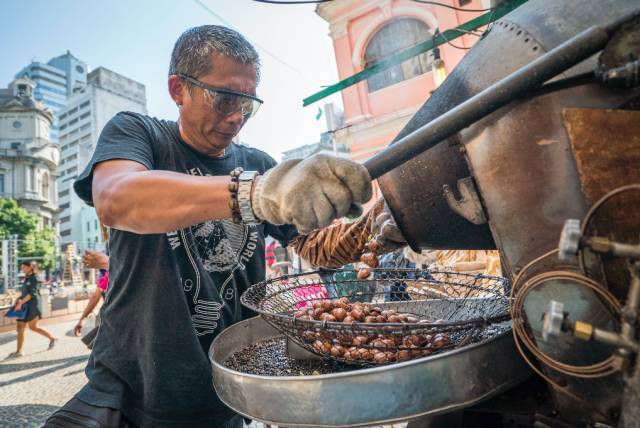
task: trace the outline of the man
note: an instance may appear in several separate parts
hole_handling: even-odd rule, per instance
[[[86,369],[88,384],[68,403],[49,419],[46,426],[110,426],[240,427],[243,420],[221,402],[214,392],[207,352],[214,337],[226,327],[249,315],[240,305],[239,296],[250,285],[264,279],[264,235],[269,235],[285,244],[300,231],[306,232],[327,225],[335,218],[354,212],[371,197],[370,175],[359,163],[325,156],[279,164],[263,152],[231,142],[261,103],[255,94],[259,76],[259,60],[256,51],[238,32],[219,26],[203,26],[187,30],[177,41],[172,54],[168,82],[169,94],[180,109],[177,123],[131,113],[120,113],[109,122],[101,134],[92,160],[73,186],[80,197],[94,205],[102,223],[112,228],[110,239],[110,286],[102,311],[103,320]],[[253,172],[238,175],[237,166]]]

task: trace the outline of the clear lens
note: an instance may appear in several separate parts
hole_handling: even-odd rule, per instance
[[[261,102],[242,96],[205,90],[206,97],[212,108],[223,115],[228,116],[237,112],[240,111],[245,118],[249,118],[256,114]]]

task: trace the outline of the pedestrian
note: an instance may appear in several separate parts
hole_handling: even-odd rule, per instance
[[[90,315],[101,300],[103,299],[108,287],[108,276],[109,258],[107,254],[100,251],[86,250],[82,259],[84,267],[91,269],[99,269],[101,273],[96,288],[76,325],[74,327],[74,334],[80,337],[85,319]],[[93,330],[89,332],[83,340],[91,350],[99,324],[99,318],[96,318],[96,325]]]
[[[23,261],[21,264],[21,269],[25,276],[21,288],[21,295],[14,304],[14,309],[19,312],[25,305],[27,308],[26,318],[17,320],[17,348],[16,352],[10,354],[8,358],[18,358],[23,356],[22,348],[23,349],[26,325],[31,330],[49,339],[48,349],[52,350],[58,339],[47,330],[38,326],[38,322],[42,315],[38,306],[39,298],[39,285],[37,277],[38,271],[38,266],[36,261]]]
[[[256,113],[262,101],[255,95],[259,76],[259,57],[253,46],[236,31],[220,26],[207,25],[187,30],[176,42],[171,58],[168,81],[169,94],[178,107],[178,120],[173,122],[128,112],[118,113],[103,129],[92,159],[73,185],[78,196],[95,207],[101,222],[110,227],[109,290],[101,311],[103,320],[86,369],[88,384],[46,422],[45,426],[102,426],[242,427],[242,418],[222,403],[213,389],[208,351],[215,336],[232,324],[253,314],[241,306],[239,296],[252,284],[265,280],[265,236],[271,236],[284,246],[296,235],[329,225],[333,219],[361,211],[358,206],[371,198],[370,176],[363,166],[349,160],[323,155],[285,161],[279,165],[263,151],[232,142],[245,123]]]

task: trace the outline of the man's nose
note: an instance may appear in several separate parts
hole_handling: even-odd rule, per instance
[[[245,118],[243,114],[241,109],[225,117],[225,121],[229,123],[234,124],[238,126],[242,126],[245,120]]]

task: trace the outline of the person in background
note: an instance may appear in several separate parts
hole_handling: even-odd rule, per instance
[[[38,278],[37,280],[38,269],[37,262],[33,261],[23,261],[21,264],[21,269],[25,276],[22,284],[21,295],[15,302],[14,307],[16,311],[20,311],[24,306],[27,306],[27,313],[25,318],[21,320],[17,320],[17,348],[16,352],[10,354],[8,358],[18,358],[23,356],[22,350],[24,343],[25,331],[26,325],[31,330],[49,339],[49,343],[48,350],[52,349],[58,339],[56,338],[47,330],[38,326],[38,322],[41,317],[41,313],[38,307],[39,294],[38,287]]]
[[[80,337],[85,318],[86,319],[91,314],[107,290],[108,284],[108,273],[109,259],[108,255],[99,251],[86,250],[83,256],[83,263],[85,267],[92,269],[101,269],[101,274],[97,286],[81,316],[74,328],[74,334]]]

